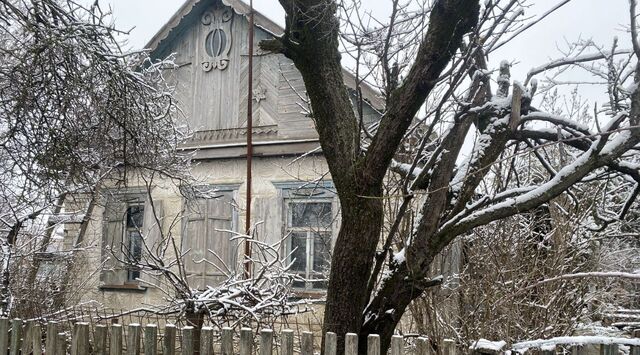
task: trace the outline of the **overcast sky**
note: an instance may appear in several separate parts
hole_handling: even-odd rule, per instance
[[[622,48],[630,48],[624,27],[628,20],[628,0],[573,0],[548,17],[543,22],[524,33],[520,37],[491,56],[490,66],[495,67],[503,59],[517,62],[512,70],[514,79],[521,80],[531,67],[538,66],[553,58],[561,56],[557,48],[566,48],[565,41],[573,41],[579,38],[590,39],[608,47],[615,35],[620,38]],[[102,6],[111,6],[117,27],[121,29],[133,28],[128,42],[132,48],[142,48],[148,41],[177,10],[182,4],[183,0],[99,0]],[[279,24],[284,25],[284,13],[277,0],[254,0],[254,8]],[[536,0],[534,6],[525,10],[526,16],[539,16],[561,0]],[[379,16],[384,16],[388,5],[388,0],[362,0],[363,4],[371,8]],[[595,98],[601,95],[602,88],[589,87],[583,91],[586,96]]]

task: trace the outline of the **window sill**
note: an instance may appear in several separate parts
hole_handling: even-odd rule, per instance
[[[99,286],[100,291],[115,292],[126,292],[139,293],[143,293],[147,291],[147,287],[141,286],[138,284],[120,284],[116,285],[103,285]]]

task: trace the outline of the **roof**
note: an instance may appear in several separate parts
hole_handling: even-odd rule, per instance
[[[203,9],[217,1],[221,1],[223,4],[232,8],[236,14],[247,17],[250,12],[250,6],[240,0],[186,0],[183,4],[170,19],[151,39],[144,48],[154,51],[160,47],[163,41],[171,41],[174,36],[179,33],[184,23],[190,21],[182,21],[196,10],[194,14],[198,14],[200,9]],[[284,29],[279,25],[259,12],[254,10],[254,22],[256,26],[274,36],[280,36],[284,33]],[[366,83],[361,83],[361,89],[363,96],[375,110],[381,110],[384,106],[383,102],[380,96],[379,92]],[[355,88],[356,81],[354,75],[347,70],[343,68],[343,77],[346,85],[351,88]]]

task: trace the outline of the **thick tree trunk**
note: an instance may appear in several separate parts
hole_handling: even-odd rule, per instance
[[[386,353],[389,348],[391,339],[394,333],[396,327],[402,316],[411,302],[422,294],[426,288],[432,285],[422,280],[417,280],[414,282],[408,280],[409,274],[406,263],[402,262],[395,270],[391,270],[390,277],[384,281],[364,312],[363,321],[363,325],[360,334],[360,346],[366,346],[366,337],[370,334],[378,334],[380,338],[381,353]]]
[[[302,75],[313,110],[313,116],[320,139],[321,146],[340,199],[342,211],[342,225],[334,247],[324,320],[324,331],[336,332],[338,339],[338,355],[344,352],[344,334],[348,332],[358,333],[362,344],[370,333],[380,333],[382,350],[386,351],[396,325],[409,303],[422,292],[414,283],[406,283],[401,272],[394,274],[401,279],[383,284],[384,297],[374,296],[375,306],[367,305],[371,297],[367,285],[370,278],[383,221],[382,186],[385,174],[393,157],[409,126],[443,71],[461,44],[462,36],[476,25],[479,11],[479,0],[435,0],[430,15],[429,29],[420,46],[414,63],[403,83],[393,94],[377,131],[366,151],[361,148],[361,132],[352,104],[344,84],[339,49],[339,20],[336,16],[337,2],[324,0],[279,0],[287,13],[285,34],[282,38],[262,42],[261,47],[266,50],[282,52],[293,61]],[[370,314],[385,314],[373,320],[363,317],[366,308],[375,310]],[[361,354],[366,353],[366,346],[359,346]]]
[[[369,299],[367,285],[373,265],[373,258],[381,230],[383,206],[380,198],[357,198],[352,206],[343,207],[343,222],[333,252],[330,278],[324,317],[324,332],[335,332],[338,336],[338,349],[344,349],[344,335],[348,332],[360,333],[362,326],[362,315]]]

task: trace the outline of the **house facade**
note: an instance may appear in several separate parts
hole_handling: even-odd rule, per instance
[[[339,206],[306,102],[304,83],[293,63],[282,55],[262,52],[257,44],[262,40],[280,35],[283,29],[260,14],[255,12],[253,94],[248,98],[248,6],[239,0],[188,0],[148,44],[154,58],[164,58],[172,54],[177,68],[167,77],[176,87],[176,96],[186,122],[196,134],[182,148],[194,152],[193,174],[201,183],[204,193],[187,198],[172,184],[159,180],[149,184],[131,173],[127,186],[108,189],[92,213],[85,240],[91,247],[84,252],[82,266],[75,273],[79,292],[73,302],[94,300],[109,308],[130,309],[145,305],[160,305],[170,296],[159,281],[122,261],[143,259],[148,253],[168,247],[160,242],[170,235],[178,246],[165,252],[173,259],[179,252],[190,288],[201,288],[218,283],[230,273],[236,272],[243,248],[233,235],[243,231],[245,223],[246,173],[246,118],[247,100],[253,100],[253,170],[251,223],[255,225],[254,237],[272,244],[283,239],[281,254],[292,262],[292,269],[307,280],[294,283],[295,291],[306,296],[322,295],[333,242],[339,223]],[[375,91],[362,86],[364,99],[364,121],[373,123],[380,116],[375,108],[381,106]],[[345,85],[350,92],[355,86],[354,77],[345,71]],[[68,230],[68,239],[73,239],[74,230]]]

